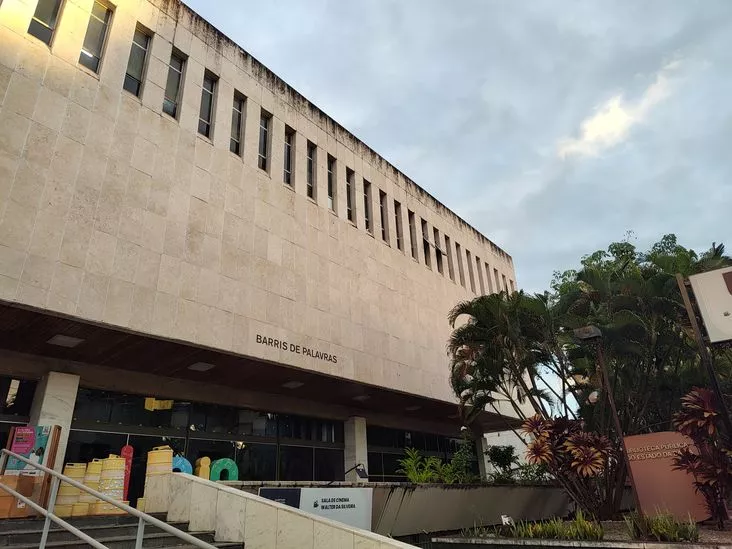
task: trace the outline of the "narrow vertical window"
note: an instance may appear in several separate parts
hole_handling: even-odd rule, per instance
[[[183,55],[174,49],[170,60],[163,105],[163,111],[172,117],[177,118],[181,93],[181,85],[183,72],[185,63],[185,59]]]
[[[336,161],[334,157],[328,155],[327,162],[327,181],[328,203],[329,209],[335,212],[335,198],[334,194],[335,184],[335,165]]]
[[[259,135],[258,162],[258,167],[264,171],[268,171],[269,149],[269,137],[271,122],[271,115],[265,111],[261,110],[260,120]]]
[[[489,264],[486,262],[484,265],[485,276],[487,283],[488,293],[490,294],[494,293],[492,280],[491,279],[491,270]]]
[[[95,1],[92,8],[87,29],[79,59],[79,63],[96,73],[98,71],[112,13],[112,10],[100,2]]]
[[[129,57],[128,64],[123,85],[124,89],[135,96],[140,97],[142,90],[142,86],[150,40],[150,35],[138,25],[135,31]]]
[[[28,33],[42,41],[46,44],[50,45],[56,26],[61,4],[61,0],[39,0],[28,29]]]
[[[373,234],[372,210],[371,201],[371,185],[369,181],[364,180],[364,210],[365,228],[369,233]]]
[[[424,255],[425,265],[430,268],[432,268],[431,255],[429,237],[428,226],[426,221],[422,218],[421,222],[422,238]]]
[[[316,179],[316,166],[317,148],[315,144],[309,141],[307,143],[307,197],[315,199]]]
[[[443,259],[441,247],[440,236],[438,229],[433,227],[434,242],[436,262],[438,271],[440,274],[444,274]]]
[[[380,210],[381,234],[383,241],[388,242],[389,237],[388,226],[387,203],[387,196],[385,192],[379,190]]]
[[[205,71],[203,80],[201,98],[199,118],[198,128],[198,132],[206,137],[211,137],[213,120],[214,97],[217,80],[216,76],[208,71]]]
[[[466,250],[466,261],[468,272],[470,284],[471,291],[476,294],[476,289],[474,275],[473,270],[472,257],[470,251]]]
[[[481,262],[480,258],[476,256],[476,272],[479,283],[480,291],[481,291],[481,295],[485,295],[485,286],[483,278],[481,266]]]
[[[511,292],[515,292],[515,284],[513,280],[511,279],[509,279],[510,288]]]
[[[501,288],[499,274],[498,270],[494,268],[495,288],[497,293],[501,291]]]
[[[451,239],[446,235],[444,236],[445,244],[445,252],[447,256],[448,270],[449,276],[452,281],[455,281],[454,263],[453,260],[451,246]]]
[[[503,276],[502,274],[503,288],[508,294],[508,289],[507,280],[504,274]]]
[[[285,129],[284,146],[284,155],[283,182],[289,185],[293,185],[293,155],[295,139],[295,130],[286,125]]]
[[[461,285],[465,288],[465,279],[463,262],[462,257],[461,247],[459,243],[456,243],[456,257],[458,264],[459,277]]]
[[[415,215],[413,211],[408,210],[408,221],[410,234],[411,252],[413,259],[418,260],[417,236],[416,229]]]
[[[346,201],[347,219],[352,222],[355,222],[355,216],[353,194],[355,186],[354,179],[355,181],[355,175],[353,170],[346,168]]]
[[[400,251],[404,251],[403,234],[402,220],[401,209],[401,204],[395,200],[394,203],[395,228],[396,234],[396,239],[397,247]]]
[[[235,90],[234,94],[232,112],[232,118],[230,142],[230,151],[238,156],[242,156],[242,136],[244,124],[245,101],[245,97]]]

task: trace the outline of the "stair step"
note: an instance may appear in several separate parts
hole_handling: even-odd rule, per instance
[[[191,546],[188,543],[172,535],[165,533],[153,533],[145,536],[143,546],[146,548],[174,548],[178,549],[182,547]],[[136,535],[130,535],[128,536],[94,537],[94,539],[110,549],[134,549],[136,541]],[[77,549],[88,549],[89,547],[86,543],[77,539],[68,541],[49,541],[46,545],[47,548]],[[38,542],[26,544],[16,544],[7,547],[10,549],[37,549]],[[212,534],[209,533],[205,534],[195,534],[195,536],[203,541],[215,545]],[[231,547],[231,545],[226,545],[223,547]]]
[[[71,518],[63,519],[79,529],[101,525],[108,526],[130,524],[137,524],[138,519],[130,515],[124,515],[94,516]],[[10,519],[0,519],[0,535],[13,531],[24,530],[33,530],[37,529],[42,530],[44,522],[44,517],[32,517],[34,518]],[[163,521],[167,520],[165,514],[153,514],[152,516]],[[63,528],[53,523],[50,530],[58,530]]]
[[[81,531],[94,538],[109,537],[116,537],[132,535],[136,535],[138,524],[136,523],[110,525],[104,524],[98,524],[78,527]],[[39,524],[33,525],[33,529],[15,530],[7,532],[0,539],[0,549],[17,544],[23,544],[41,541],[43,523]],[[51,541],[73,541],[78,539],[73,533],[59,527],[50,530],[48,540]],[[156,527],[148,524],[145,528],[145,533],[161,533],[162,531]],[[186,525],[176,524],[171,524],[171,526],[181,529]]]

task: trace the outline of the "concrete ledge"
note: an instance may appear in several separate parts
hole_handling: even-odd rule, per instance
[[[615,549],[732,549],[732,545],[726,544],[680,543],[671,543],[640,541],[636,542],[612,541],[583,541],[561,540],[529,539],[441,537],[432,539],[433,549],[472,549],[477,546],[506,549],[528,547],[550,547],[558,549],[582,548]]]

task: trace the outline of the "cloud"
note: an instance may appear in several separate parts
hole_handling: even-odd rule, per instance
[[[644,121],[652,108],[667,98],[671,92],[669,74],[680,66],[680,61],[674,61],[664,66],[656,75],[655,81],[645,89],[640,99],[635,104],[625,101],[622,93],[613,97],[600,107],[594,115],[584,120],[581,125],[581,137],[561,140],[556,153],[561,159],[572,155],[585,156],[596,156],[601,152],[617,145],[625,140],[634,126]]]

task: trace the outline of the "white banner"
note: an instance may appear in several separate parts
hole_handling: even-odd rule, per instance
[[[689,278],[710,342],[713,343],[732,340],[732,268],[725,268],[690,276]]]
[[[373,488],[301,488],[300,510],[365,530],[371,531]]]

